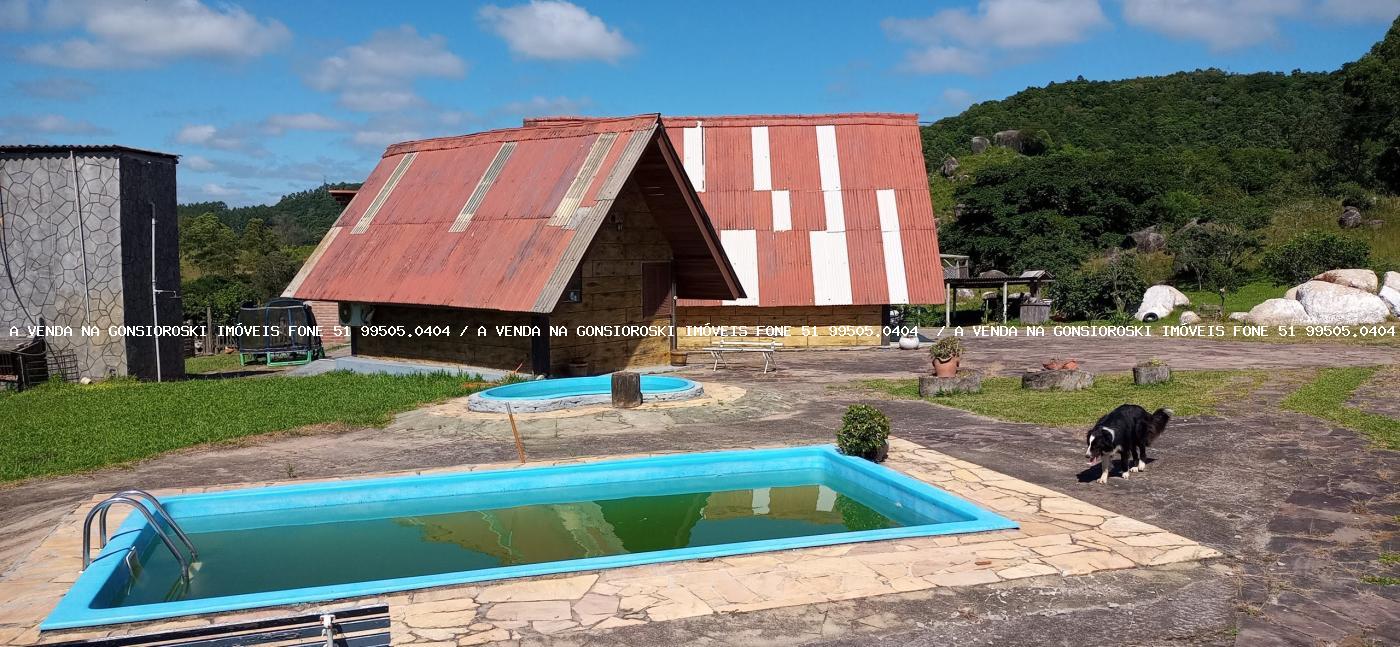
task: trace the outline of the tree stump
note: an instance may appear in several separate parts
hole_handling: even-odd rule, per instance
[[[1059,369],[1055,370],[1029,371],[1024,374],[1022,380],[1022,388],[1033,390],[1058,390],[1069,391],[1080,390],[1092,387],[1094,378],[1092,374],[1075,369]]]
[[[976,393],[981,392],[982,372],[973,370],[960,371],[953,377],[939,377],[931,375],[922,375],[919,379],[919,395],[923,397],[960,393]]]
[[[1146,385],[1162,383],[1170,381],[1171,377],[1171,370],[1169,366],[1163,365],[1140,365],[1133,368],[1134,383],[1138,385]]]
[[[611,379],[611,386],[612,404],[614,408],[633,408],[642,404],[641,376],[637,372],[620,371],[612,374]]]

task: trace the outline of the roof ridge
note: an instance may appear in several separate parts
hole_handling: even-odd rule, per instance
[[[578,119],[567,122],[550,121],[545,123],[530,123],[520,126],[496,129],[466,134],[406,141],[393,144],[387,147],[383,157],[423,151],[444,150],[472,145],[516,141],[575,137],[600,132],[634,130],[660,124],[660,113],[643,113],[633,116]],[[615,123],[624,127],[607,128]]]

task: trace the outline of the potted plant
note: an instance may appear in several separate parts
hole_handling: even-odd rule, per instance
[[[873,462],[882,462],[888,455],[888,439],[890,428],[889,418],[880,410],[868,405],[857,404],[849,406],[843,416],[841,426],[836,434],[837,448],[843,454],[864,458]]]
[[[960,364],[960,356],[963,351],[961,339],[956,337],[942,337],[933,343],[930,349],[930,353],[934,374],[939,377],[955,377]]]

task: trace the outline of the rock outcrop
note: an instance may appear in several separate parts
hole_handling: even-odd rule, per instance
[[[995,145],[1013,150],[1019,153],[1023,150],[1024,143],[1019,130],[1006,130],[995,133],[992,140]]]
[[[1387,303],[1374,293],[1335,283],[1313,280],[1298,287],[1297,300],[1308,316],[1308,323],[1342,325],[1360,325],[1382,323],[1391,312]]]
[[[1400,289],[1393,288],[1389,286],[1383,286],[1378,296],[1384,301],[1389,308],[1392,315],[1400,317]]]
[[[1355,206],[1346,206],[1337,221],[1339,227],[1346,229],[1358,228],[1364,224],[1364,219],[1362,213]]]
[[[1180,323],[1183,325],[1195,325],[1201,323],[1201,317],[1193,311],[1186,311],[1181,314],[1180,319]]]
[[[1178,306],[1189,305],[1190,301],[1188,297],[1172,286],[1164,285],[1155,285],[1148,288],[1143,297],[1141,305],[1135,315],[1136,319],[1146,322],[1151,322],[1166,317]]]
[[[975,136],[971,138],[971,151],[975,154],[979,154],[986,151],[990,147],[991,143],[988,138],[981,136]]]
[[[1400,292],[1400,272],[1389,271],[1386,272],[1382,281],[1382,287],[1389,287]]]
[[[1366,291],[1372,293],[1377,293],[1379,285],[1378,278],[1374,272],[1368,269],[1336,269],[1325,272],[1314,277],[1314,281],[1322,281]]]
[[[940,167],[939,171],[942,176],[946,178],[950,178],[954,177],[961,164],[955,157],[949,156],[944,161]]]
[[[1301,324],[1310,323],[1309,315],[1300,301],[1289,299],[1275,298],[1266,300],[1253,308],[1240,319],[1236,319],[1235,313],[1231,315],[1231,319],[1241,320],[1251,324],[1269,326]]]
[[[1156,225],[1131,233],[1130,236],[1133,240],[1137,249],[1144,252],[1153,252],[1165,249],[1167,240],[1165,236],[1159,231]]]

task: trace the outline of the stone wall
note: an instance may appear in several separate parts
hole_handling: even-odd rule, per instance
[[[80,156],[70,159],[66,152],[20,157],[0,156],[0,197],[3,201],[4,246],[9,258],[9,277],[0,266],[0,329],[7,333],[11,326],[34,325],[40,317],[50,326],[71,326],[75,333],[84,323],[99,327],[102,334],[97,337],[49,337],[50,349],[74,351],[81,375],[96,378],[127,373],[127,356],[123,339],[106,336],[108,326],[124,324],[123,273],[121,234],[120,160],[113,156]]]

